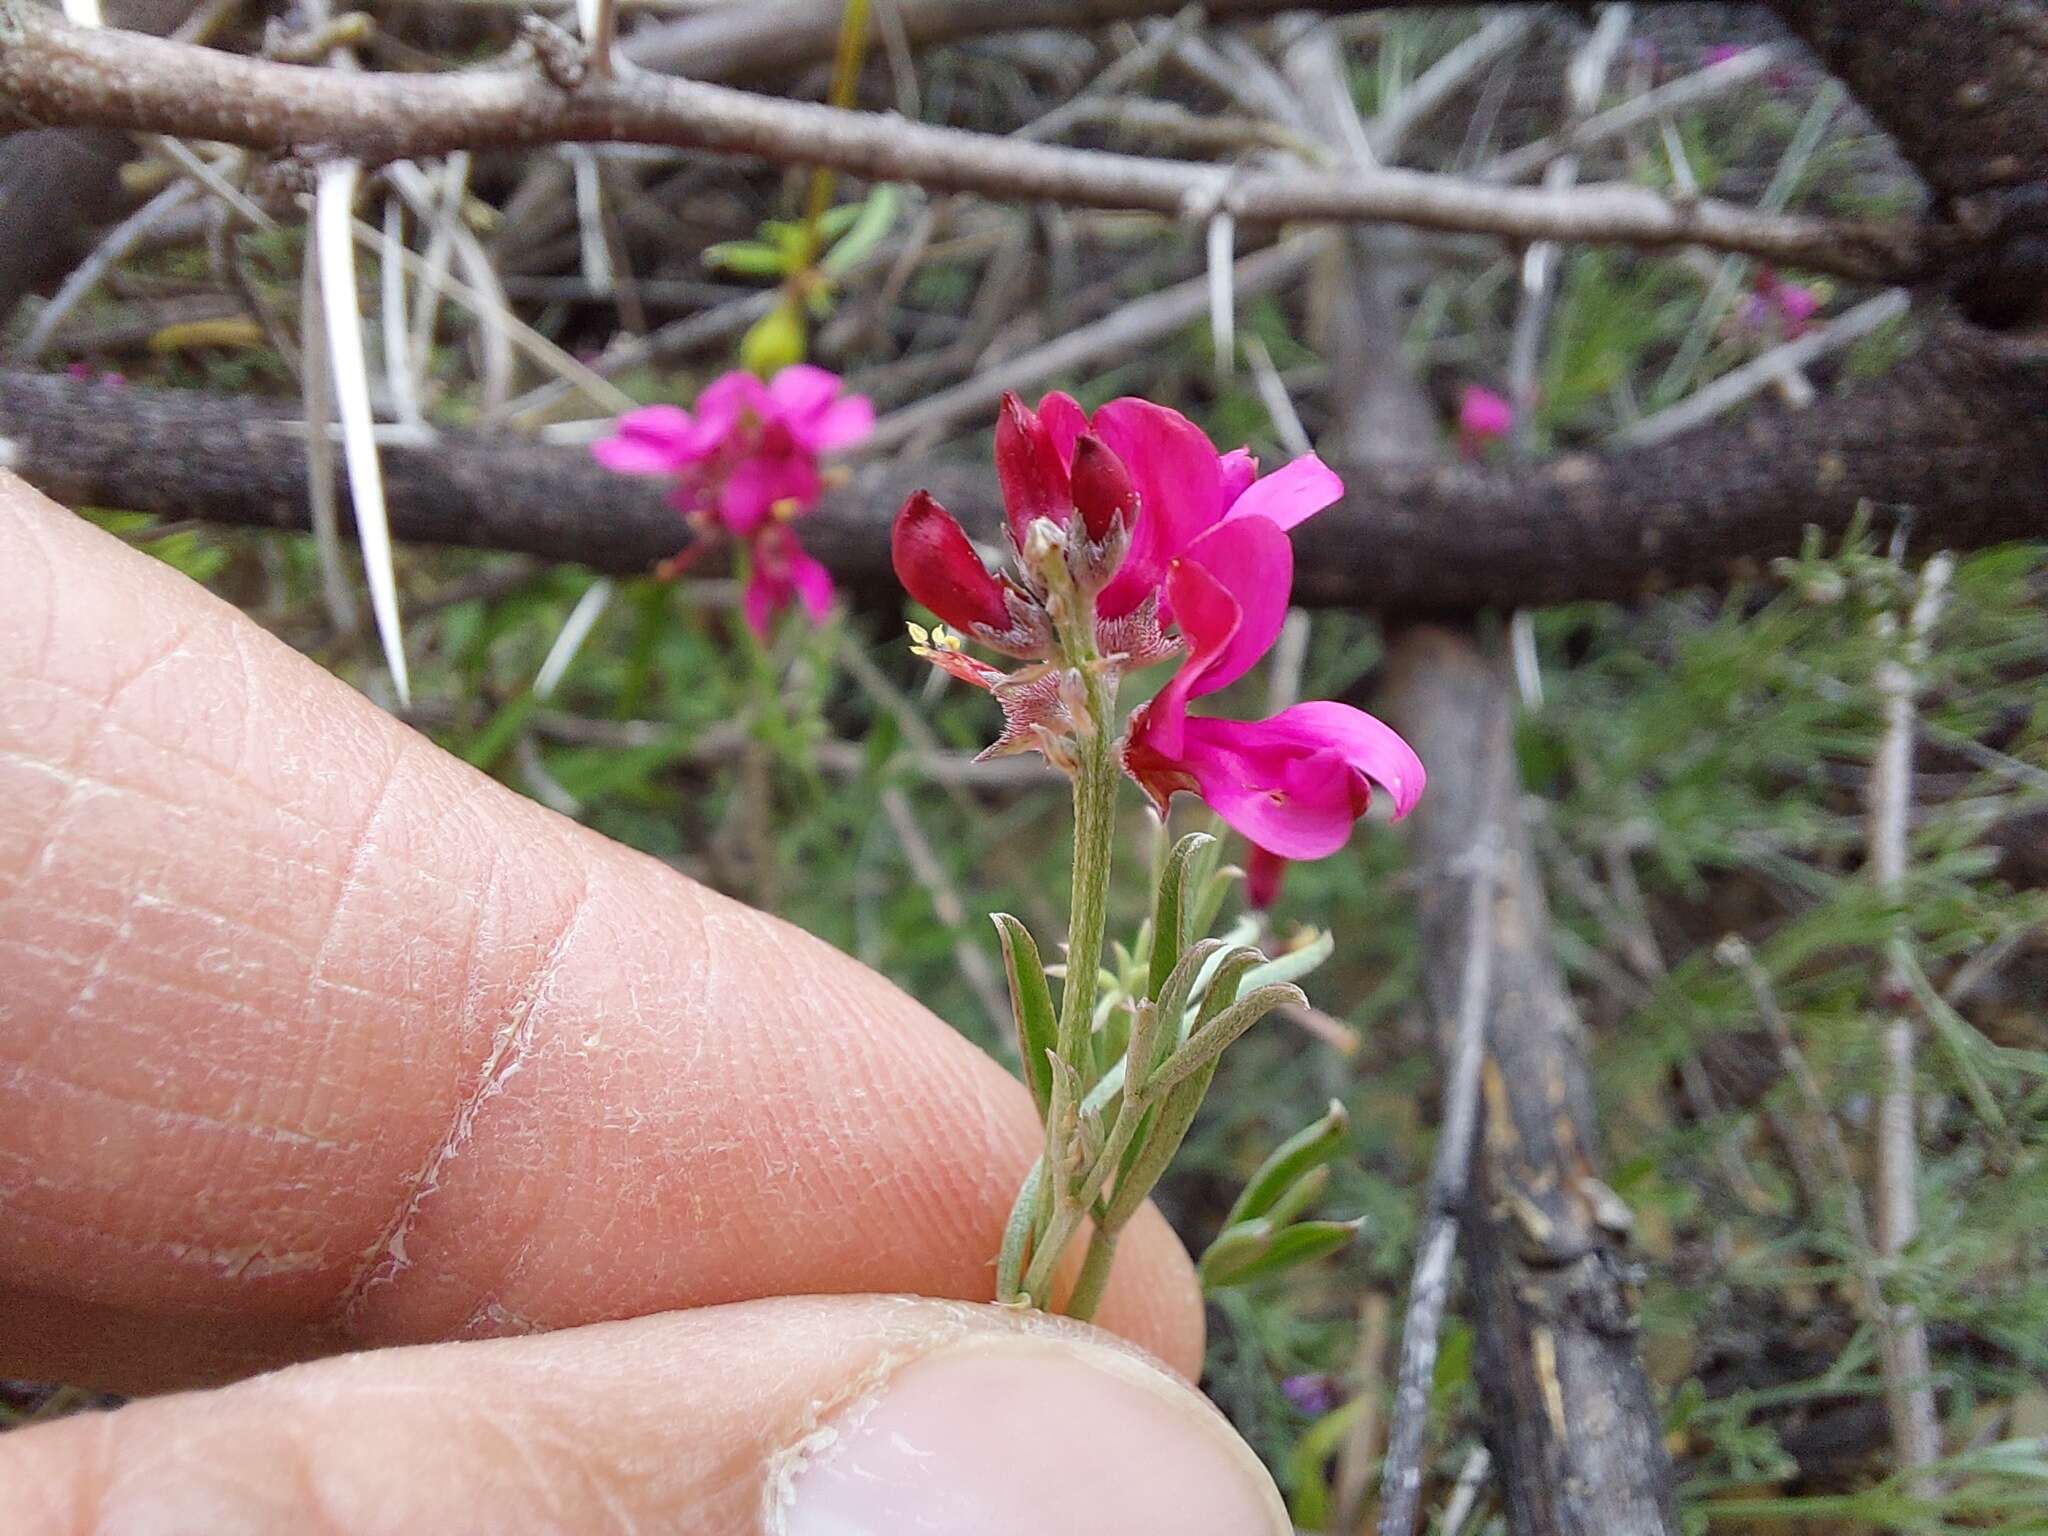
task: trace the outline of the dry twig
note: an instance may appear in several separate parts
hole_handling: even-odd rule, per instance
[[[1855,223],[1765,213],[1711,200],[1680,204],[1639,186],[1612,184],[1553,192],[1396,169],[1332,173],[1244,170],[1020,142],[807,103],[771,99],[721,86],[642,75],[586,81],[569,92],[524,69],[446,75],[344,75],[220,53],[133,34],[81,29],[25,7],[12,13],[0,50],[0,98],[35,121],[169,133],[279,151],[320,143],[368,162],[423,157],[459,149],[518,148],[582,141],[663,144],[826,167],[879,180],[1178,216],[1191,207],[1228,212],[1241,223],[1385,221],[1510,238],[1627,243],[1649,248],[1693,244],[1865,280],[1894,281],[1926,271],[1944,237],[1923,224]]]
[[[1894,902],[1903,898],[1907,861],[1907,827],[1912,798],[1912,763],[1919,675],[1927,659],[1929,636],[1945,602],[1954,560],[1943,553],[1926,562],[1897,654],[1881,664],[1877,680],[1885,725],[1868,787],[1868,836],[1871,876],[1881,894]],[[1911,993],[1902,952],[1909,941],[1907,922],[1901,917],[1884,961],[1879,987],[1879,1003],[1891,1013],[1882,1031],[1888,1078],[1877,1116],[1876,1248],[1881,1259],[1896,1260],[1917,1234],[1919,1225],[1915,1026],[1906,1006]],[[1902,1469],[1924,1468],[1937,1459],[1941,1450],[1926,1329],[1915,1308],[1903,1302],[1890,1308],[1885,1371],[1894,1453]]]

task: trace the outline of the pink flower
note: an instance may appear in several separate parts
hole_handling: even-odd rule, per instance
[[[1813,318],[1820,306],[1820,300],[1815,290],[1805,285],[1793,283],[1781,283],[1776,290],[1776,306],[1787,338],[1796,338],[1811,329]]]
[[[1473,458],[1489,443],[1506,438],[1513,430],[1515,414],[1512,404],[1503,396],[1482,386],[1467,385],[1461,394],[1458,421],[1458,434],[1461,451]]]
[[[116,371],[95,371],[90,364],[81,359],[67,365],[66,374],[75,381],[94,383],[116,389],[125,388],[127,383],[125,376]]]
[[[748,543],[752,563],[743,595],[743,612],[749,625],[757,635],[767,636],[774,615],[798,600],[813,624],[822,624],[829,613],[833,596],[833,583],[825,567],[803,549],[792,528],[786,523],[770,524]]]
[[[1179,413],[1133,397],[1111,401],[1090,418],[1071,397],[1057,392],[1046,395],[1035,412],[1012,393],[1002,400],[994,451],[1011,546],[1021,557],[1032,523],[1042,518],[1065,530],[1078,518],[1078,536],[1096,544],[1127,538],[1128,547],[1096,599],[1100,648],[1139,667],[1172,653],[1156,641],[1155,625],[1167,621],[1161,584],[1168,564],[1208,531],[1231,522],[1254,518],[1284,531],[1337,500],[1342,484],[1312,453],[1259,480],[1256,460],[1243,449],[1220,455],[1200,429]],[[1051,628],[1039,623],[1036,649],[1023,649],[984,632],[995,620],[996,576],[968,571],[969,542],[933,532],[933,518],[953,521],[935,501],[920,492],[900,512],[895,551],[897,572],[909,591],[948,624],[1021,657],[1043,656]],[[1034,603],[1037,597],[1012,581],[1006,587],[1015,597]]]
[[[865,397],[844,394],[838,376],[810,365],[792,365],[765,383],[748,372],[728,372],[700,392],[694,413],[666,404],[640,408],[622,415],[612,436],[593,445],[593,457],[615,473],[673,478],[672,504],[697,526],[721,531],[747,543],[754,561],[744,606],[751,626],[763,634],[772,615],[799,598],[815,620],[829,609],[831,585],[825,569],[803,552],[787,523],[814,507],[824,487],[818,459],[862,440],[873,427],[873,406]]]
[[[1786,339],[1795,339],[1809,331],[1822,302],[1821,294],[1811,286],[1782,280],[1770,267],[1760,267],[1756,273],[1750,294],[1746,296],[1739,312],[1739,324],[1743,330],[1760,333],[1774,327]]]
[[[1304,704],[1257,723],[1193,718],[1188,706],[1241,678],[1271,648],[1285,619],[1293,580],[1290,529],[1341,497],[1342,482],[1311,454],[1261,479],[1248,452],[1219,453],[1201,430],[1177,412],[1137,399],[1114,400],[1089,417],[1068,396],[1052,394],[1034,411],[1006,396],[997,428],[996,457],[1012,546],[1022,555],[1040,518],[1065,531],[1067,556],[1128,542],[1119,563],[1103,570],[1095,604],[1097,649],[1129,669],[1186,650],[1181,666],[1154,699],[1133,714],[1123,750],[1123,766],[1162,810],[1178,791],[1194,791],[1254,843],[1254,865],[1270,876],[1261,887],[1278,894],[1278,859],[1323,857],[1341,847],[1378,783],[1404,815],[1423,788],[1422,766],[1399,736],[1369,715],[1339,703]],[[967,636],[1041,664],[1054,652],[1047,594],[1024,569],[1022,581],[988,572],[953,518],[921,492],[899,511],[891,545],[897,571],[911,595]],[[991,690],[1005,708],[1005,730],[991,752],[1046,749],[1072,724],[1059,666],[1040,664],[1009,675],[962,654],[954,637],[918,633],[920,653],[958,678]]]
[[[1177,673],[1151,702],[1134,713],[1124,755],[1125,769],[1163,812],[1175,792],[1192,791],[1254,845],[1255,857],[1322,858],[1342,848],[1377,783],[1393,797],[1396,818],[1406,814],[1422,791],[1425,774],[1412,749],[1390,728],[1366,713],[1337,702],[1302,703],[1263,721],[1245,722],[1189,717],[1189,701],[1219,690],[1245,673],[1270,649],[1284,621],[1291,591],[1292,549],[1284,534],[1262,519],[1220,526],[1194,544],[1170,568],[1165,587],[1189,654]],[[1277,874],[1265,883],[1277,894]]]
[[[1125,767],[1162,809],[1175,791],[1193,791],[1259,851],[1290,860],[1318,860],[1342,849],[1356,820],[1368,809],[1374,784],[1392,796],[1395,820],[1413,809],[1427,777],[1419,760],[1401,736],[1376,718],[1341,702],[1319,701],[1296,705],[1265,720],[1247,722],[1204,718],[1187,719],[1179,754],[1162,753],[1144,715],[1135,721],[1125,754]]]
[[[1709,67],[1726,62],[1748,51],[1748,45],[1732,43],[1721,43],[1708,46],[1702,53],[1702,64]]]

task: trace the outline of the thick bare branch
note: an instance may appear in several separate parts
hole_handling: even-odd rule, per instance
[[[1615,184],[1556,190],[1490,186],[1455,177],[1387,168],[1330,172],[1244,170],[1024,142],[642,74],[559,89],[533,71],[502,69],[436,76],[353,75],[244,57],[123,33],[76,28],[39,10],[19,6],[0,24],[0,104],[20,122],[134,129],[312,156],[344,154],[371,164],[465,149],[528,148],[565,142],[640,142],[822,165],[863,176],[994,195],[1176,215],[1227,210],[1241,223],[1384,221],[1500,236],[1660,247],[1693,244],[1865,280],[1899,281],[1929,271],[1947,237],[1930,226],[1773,216],[1710,200],[1681,204],[1642,187]]]
[[[1844,392],[1801,412],[1770,408],[1648,448],[1605,458],[1575,454],[1537,467],[1342,463],[1346,500],[1296,531],[1298,601],[1417,614],[1633,596],[1660,588],[1732,580],[1796,549],[1809,525],[1837,537],[1865,505],[1906,527],[1913,547],[1969,549],[2048,533],[2048,350],[1961,330],[1937,338],[1889,377]],[[0,373],[0,439],[11,439],[18,473],[72,505],[116,506],[258,526],[306,528],[305,439],[285,403],[98,386],[41,374]],[[401,539],[523,552],[620,573],[645,569],[677,548],[680,530],[658,484],[606,475],[579,448],[446,430],[433,445],[387,444],[384,454],[394,535]],[[1001,526],[994,478],[979,466],[927,460],[864,466],[805,523],[805,539],[851,585],[888,588],[886,523],[909,490],[927,487],[981,531]]]
[[[1469,999],[1474,902],[1490,928],[1493,952],[1479,1118],[1461,1224],[1474,1299],[1475,1369],[1511,1531],[1523,1536],[1594,1532],[1675,1533],[1680,1529],[1667,1456],[1637,1348],[1635,1287],[1627,1249],[1628,1211],[1599,1178],[1599,1149],[1580,1027],[1550,952],[1544,895],[1513,782],[1510,684],[1466,634],[1425,627],[1403,635],[1392,652],[1388,694],[1393,716],[1431,767],[1430,791],[1413,817],[1427,994],[1437,1019],[1453,1018]],[[1489,874],[1482,836],[1498,837],[1498,876]]]

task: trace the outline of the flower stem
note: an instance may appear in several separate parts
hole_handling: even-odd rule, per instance
[[[1046,1164],[1052,1198],[1044,1225],[1038,1234],[1022,1288],[1033,1304],[1049,1310],[1053,1270],[1084,1217],[1086,1205],[1079,1186],[1088,1174],[1080,1142],[1076,1085],[1083,1084],[1104,931],[1113,851],[1119,770],[1113,730],[1116,685],[1092,665],[1092,654],[1078,657],[1093,729],[1077,741],[1078,769],[1074,776],[1075,827],[1068,948],[1055,1052],[1069,1070],[1056,1071],[1046,1121]]]
[[[1068,1315],[1080,1321],[1091,1320],[1106,1290],[1110,1276],[1119,1234],[1098,1226],[1091,1233],[1082,1267],[1066,1310]]]
[[[868,36],[869,0],[846,0],[842,11],[828,100],[835,108],[846,109],[853,105],[866,52]],[[807,187],[802,227],[802,255],[797,275],[806,274],[817,262],[823,244],[820,225],[831,204],[835,178],[831,168],[819,166],[811,169]]]
[[[1074,782],[1075,836],[1067,964],[1057,1040],[1059,1055],[1077,1068],[1092,1018],[1106,917],[1108,887],[1113,851],[1118,774],[1115,751],[1109,728],[1113,700],[1099,678],[1089,678],[1088,704],[1096,716],[1096,731],[1085,743]]]

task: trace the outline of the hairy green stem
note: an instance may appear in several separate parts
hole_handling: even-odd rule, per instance
[[[1113,1264],[1119,1233],[1099,1226],[1091,1233],[1082,1267],[1067,1308],[1067,1315],[1081,1321],[1090,1321],[1106,1291]]]
[[[1091,1025],[1105,925],[1110,868],[1112,860],[1119,770],[1109,724],[1113,700],[1098,678],[1089,678],[1088,703],[1097,716],[1095,733],[1084,744],[1074,785],[1075,835],[1068,953],[1057,1047],[1062,1058],[1079,1068],[1081,1051]]]
[[[1106,917],[1110,870],[1113,857],[1118,767],[1113,731],[1115,690],[1090,664],[1092,655],[1079,658],[1093,730],[1077,740],[1078,764],[1073,783],[1075,825],[1068,949],[1055,1051],[1073,1072],[1055,1072],[1046,1124],[1052,1202],[1045,1228],[1038,1236],[1022,1289],[1035,1305],[1048,1308],[1053,1270],[1084,1216],[1086,1201],[1076,1197],[1081,1176],[1075,1084],[1085,1081],[1083,1070],[1092,1018]]]

